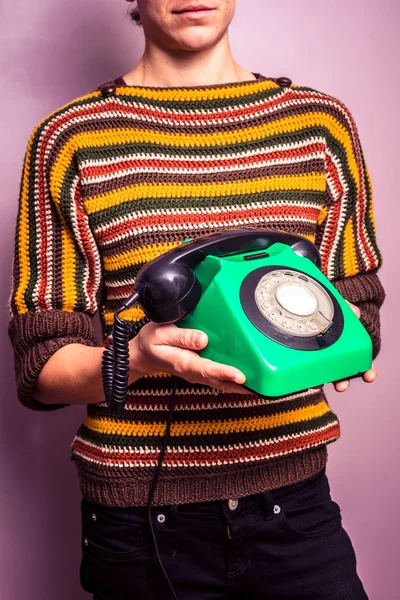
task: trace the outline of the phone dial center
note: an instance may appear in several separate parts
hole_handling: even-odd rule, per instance
[[[276,297],[278,302],[283,309],[296,316],[311,316],[316,310],[318,305],[317,300],[314,294],[306,288],[300,285],[293,283],[282,283],[276,290]]]

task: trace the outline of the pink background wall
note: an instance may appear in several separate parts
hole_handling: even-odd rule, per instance
[[[395,245],[400,235],[398,188],[400,127],[398,118],[399,0],[313,0],[269,2],[262,0],[238,0],[238,10],[231,37],[237,58],[244,66],[269,76],[290,76],[295,82],[309,85],[343,99],[356,119],[374,185],[378,235],[385,259],[382,278],[389,295],[382,314],[384,343],[377,364],[380,379],[371,387],[356,380],[347,394],[337,395],[329,388],[329,398],[341,419],[343,438],[330,449],[329,473],[334,497],[342,506],[345,523],[358,553],[359,571],[372,600],[394,600],[398,598],[398,537],[400,533],[398,502],[400,476],[398,467],[400,410],[396,371],[399,354],[395,329],[397,305],[395,293],[400,294],[399,271]],[[1,597],[8,600],[82,600],[88,596],[80,590],[78,576],[80,555],[79,528],[79,493],[73,465],[69,460],[69,444],[84,412],[79,407],[52,414],[36,414],[20,407],[15,397],[10,348],[6,336],[8,287],[20,172],[28,136],[38,121],[65,102],[96,87],[102,81],[127,72],[141,54],[142,34],[124,18],[127,5],[123,0],[32,0],[28,2],[0,1],[0,58],[2,135],[0,168],[1,176],[0,265],[2,280],[1,294],[3,343],[1,353],[2,395],[0,425],[0,575]]]

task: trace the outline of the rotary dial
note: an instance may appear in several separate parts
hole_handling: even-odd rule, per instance
[[[334,313],[333,303],[327,292],[317,281],[301,272],[279,269],[269,272],[261,278],[255,290],[255,300],[258,308],[263,316],[276,327],[280,330],[292,335],[304,337],[312,337],[326,332],[332,324]]]

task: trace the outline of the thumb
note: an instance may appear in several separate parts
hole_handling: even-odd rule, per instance
[[[346,300],[347,303],[356,315],[359,319],[360,317],[360,311],[359,307],[353,304]]]

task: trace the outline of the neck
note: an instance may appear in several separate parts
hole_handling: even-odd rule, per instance
[[[159,47],[150,40],[146,40],[145,50],[141,59],[134,69],[124,77],[127,84],[132,86],[136,85],[154,87],[191,87],[220,84],[244,81],[254,79],[254,75],[236,63],[232,54],[227,35],[213,47],[200,51],[169,51]]]

